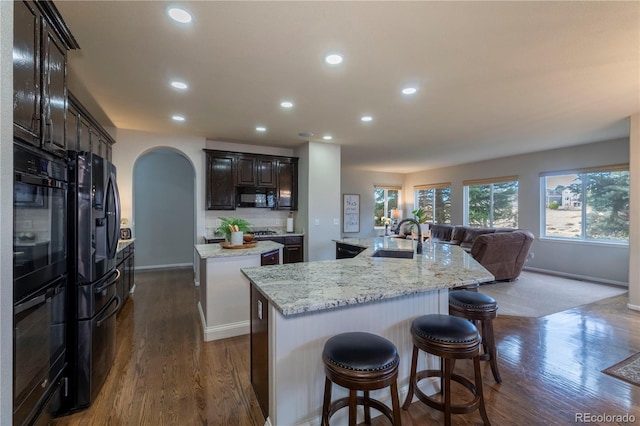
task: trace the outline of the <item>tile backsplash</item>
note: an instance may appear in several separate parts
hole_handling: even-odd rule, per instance
[[[272,229],[273,230],[283,230],[286,226],[286,220],[289,215],[289,211],[277,211],[259,208],[244,208],[235,210],[205,211],[205,228],[207,237],[213,237],[215,230],[221,225],[220,217],[235,217],[247,220],[252,226],[254,230]],[[294,220],[295,221],[296,212],[293,212]]]

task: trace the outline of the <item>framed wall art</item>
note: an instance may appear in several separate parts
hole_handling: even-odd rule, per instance
[[[343,224],[343,233],[356,233],[360,231],[360,194],[343,194],[343,216],[342,220]]]

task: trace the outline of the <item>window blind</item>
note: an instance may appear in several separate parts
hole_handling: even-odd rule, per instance
[[[377,184],[373,186],[375,187],[373,188],[377,189],[396,190],[401,190],[402,188],[401,186],[395,185],[377,185]]]
[[[441,183],[429,184],[420,185],[416,185],[414,186],[414,190],[418,190],[437,189],[441,189],[448,188],[451,186],[451,182],[445,182]]]
[[[540,172],[539,177],[565,175],[572,174],[591,173],[604,172],[629,171],[629,164],[618,164],[616,165],[612,165],[596,167],[591,167],[574,169],[568,170],[556,171],[552,171]]]

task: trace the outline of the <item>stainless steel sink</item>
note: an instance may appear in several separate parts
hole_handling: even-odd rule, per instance
[[[396,258],[413,259],[414,254],[413,250],[399,250],[381,249],[377,249],[372,255],[372,257]]]

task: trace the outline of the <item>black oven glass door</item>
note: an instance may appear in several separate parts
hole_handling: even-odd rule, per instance
[[[32,417],[51,386],[51,381],[57,377],[64,367],[65,342],[66,338],[65,315],[66,300],[65,296],[66,286],[66,275],[25,300],[14,305],[14,424],[21,424]]]
[[[14,221],[13,250],[14,284],[14,302],[18,302],[58,277],[66,273],[67,243],[66,233],[67,219],[67,185],[64,173],[59,169],[65,167],[63,163],[50,160],[22,150],[16,150],[17,165],[22,163],[38,166],[27,170],[17,168],[14,172]],[[23,159],[27,156],[32,159],[27,163]]]

